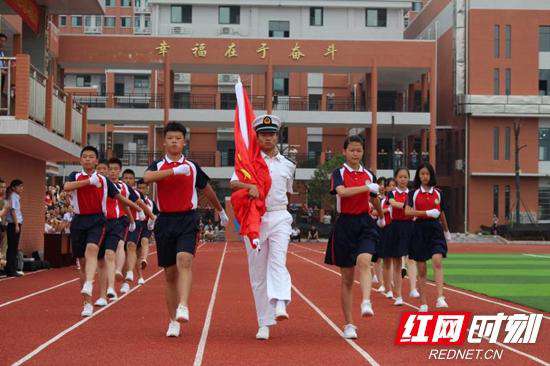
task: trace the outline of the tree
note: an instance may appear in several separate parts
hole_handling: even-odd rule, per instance
[[[330,176],[333,170],[341,166],[344,162],[344,158],[342,155],[338,155],[326,162],[315,170],[313,177],[309,182],[307,186],[308,198],[308,205],[326,209],[335,209],[335,198],[329,193],[330,189]]]

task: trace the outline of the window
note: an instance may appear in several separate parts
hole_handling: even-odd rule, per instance
[[[540,186],[539,187],[539,192],[538,196],[539,206],[539,222],[543,221],[547,221],[550,220],[550,187]]]
[[[495,160],[499,160],[499,127],[494,127],[493,134],[493,159]]]
[[[539,69],[539,95],[550,95],[550,69]]]
[[[506,25],[505,28],[505,57],[507,58],[511,58],[511,25]]]
[[[60,15],[59,18],[59,24],[61,27],[65,27],[67,24],[67,16],[63,15]]]
[[[240,24],[240,7],[238,6],[220,6],[219,9],[219,24]]]
[[[509,68],[508,67],[505,71],[505,93],[506,95],[510,95],[511,93],[511,69]]]
[[[104,27],[115,27],[116,23],[116,17],[112,16],[105,16],[104,19]]]
[[[539,29],[539,52],[550,52],[550,26],[540,26]]]
[[[150,85],[149,81],[149,77],[146,75],[137,75],[135,76],[134,77],[134,88],[137,89],[149,89]]]
[[[288,38],[290,34],[289,33],[290,24],[289,21],[269,21],[269,37],[274,38]]]
[[[323,26],[323,22],[324,10],[322,7],[311,7],[310,10],[310,26]]]
[[[273,82],[273,91],[278,93],[276,94],[279,96],[287,96],[289,93],[289,74],[286,72],[276,72],[274,73]],[[278,100],[278,104],[281,104],[282,100]]]
[[[499,187],[498,185],[494,185],[493,188],[493,214],[498,217],[499,215]]]
[[[539,131],[539,160],[542,161],[550,161],[550,128],[540,128]]]
[[[505,188],[505,217],[508,221],[510,218],[510,201],[511,195],[510,197],[511,192],[510,185],[506,185]]]
[[[91,86],[91,76],[89,75],[77,75],[76,80],[76,86],[79,87],[87,87]]]
[[[505,152],[504,150],[505,157],[504,155],[505,160],[510,160],[511,140],[511,129],[510,127],[506,127],[505,130]]]
[[[134,27],[137,28],[141,28],[141,17],[140,15],[136,15],[134,18]]]
[[[422,2],[420,1],[414,1],[412,4],[412,11],[419,12],[422,10]]]
[[[132,5],[132,1],[130,0],[121,0],[121,7],[131,7]]]
[[[494,25],[494,56],[495,58],[499,58],[500,56],[500,26],[498,25]]]
[[[192,6],[190,5],[172,5],[171,8],[171,23],[192,23]]]
[[[128,28],[132,26],[132,18],[130,17],[122,17],[120,18],[121,22],[121,27],[124,28]]]
[[[150,28],[150,22],[151,16],[149,15],[145,15],[144,18],[144,27],[146,28]]]
[[[113,0],[105,0],[105,7],[111,7],[115,6],[115,1]]]
[[[72,16],[72,26],[75,27],[81,27],[82,25],[82,16]]]
[[[499,69],[497,68],[495,68],[493,72],[493,94],[495,95],[499,95],[500,93],[500,78]]]
[[[387,13],[386,9],[366,9],[366,26],[369,27],[386,27],[387,21]]]

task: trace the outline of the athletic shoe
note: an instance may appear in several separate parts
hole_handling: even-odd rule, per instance
[[[82,311],[81,314],[82,317],[90,317],[93,313],[93,305],[90,303],[85,303]]]
[[[105,298],[99,297],[101,298],[98,298],[94,304],[95,306],[99,307],[103,307],[107,305],[107,300]]]
[[[402,297],[397,297],[394,303],[395,306],[400,306],[404,305],[404,301],[403,301]]]
[[[286,310],[286,302],[282,300],[278,300],[276,306],[275,313],[275,317],[277,321],[281,321],[286,320],[290,317],[289,316]]]
[[[145,281],[141,276],[138,280],[138,285],[142,285],[145,284]]]
[[[83,286],[81,292],[81,294],[89,296],[92,296],[93,287],[93,283],[90,281],[86,281]]]
[[[178,337],[180,334],[180,323],[176,321],[172,320],[171,319],[166,335],[168,337]]]
[[[428,312],[428,305],[426,304],[424,304],[420,306],[418,311],[421,312]]]
[[[116,291],[112,288],[108,288],[107,291],[107,297],[110,301],[114,301],[118,299]]]
[[[177,309],[176,312],[176,321],[181,322],[188,322],[189,320],[189,308],[181,304],[179,304]]]
[[[401,273],[402,278],[405,278],[407,275],[407,270],[406,268],[402,268]]]
[[[148,264],[146,259],[142,259],[140,265],[141,265],[141,269],[144,270],[147,266]]]
[[[132,282],[133,282],[134,278],[133,273],[132,271],[128,271],[126,274],[125,281]]]
[[[17,271],[15,272],[21,276],[24,276],[24,272],[22,271]]]
[[[123,294],[125,294],[129,292],[130,288],[129,284],[126,282],[124,283],[123,283],[120,289],[120,292]]]
[[[378,292],[383,293],[385,292],[385,288],[383,284],[382,286],[381,286],[377,289],[375,290]]]
[[[372,279],[372,283],[379,283],[379,280],[377,276],[378,275],[374,275]]]
[[[412,289],[414,290],[410,291],[409,296],[413,298],[419,298],[420,296],[419,291],[418,293],[417,289]]]
[[[267,326],[261,326],[258,331],[256,335],[256,339],[261,340],[268,340],[269,338],[269,327]]]
[[[352,324],[348,324],[344,326],[343,337],[347,339],[357,339],[357,331],[356,333],[357,327]]]
[[[115,273],[115,277],[116,281],[120,282],[121,281],[122,281],[124,277],[122,273],[123,272],[117,271]]]
[[[386,298],[391,299],[393,298],[393,292],[391,290],[387,292],[384,295]]]
[[[361,305],[361,316],[364,317],[369,316],[373,316],[374,314],[374,312],[370,300],[364,300]]]
[[[448,308],[448,305],[445,300],[445,297],[442,296],[438,298],[436,302],[436,308]]]

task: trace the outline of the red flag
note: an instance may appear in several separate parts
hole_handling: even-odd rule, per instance
[[[234,136],[235,142],[235,172],[240,182],[256,185],[259,192],[259,198],[252,199],[249,195],[247,189],[240,189],[231,193],[231,201],[236,218],[240,225],[239,234],[249,241],[253,248],[256,249],[255,240],[259,238],[261,218],[266,211],[265,200],[271,186],[271,179],[267,165],[263,158],[256,138],[256,134],[252,126],[255,116],[244,88],[240,80],[235,87],[237,102],[235,114]]]

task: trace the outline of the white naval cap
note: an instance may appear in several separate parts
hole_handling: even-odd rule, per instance
[[[280,127],[282,123],[280,118],[274,115],[268,114],[262,115],[257,117],[253,122],[253,127],[256,132],[278,132]]]

